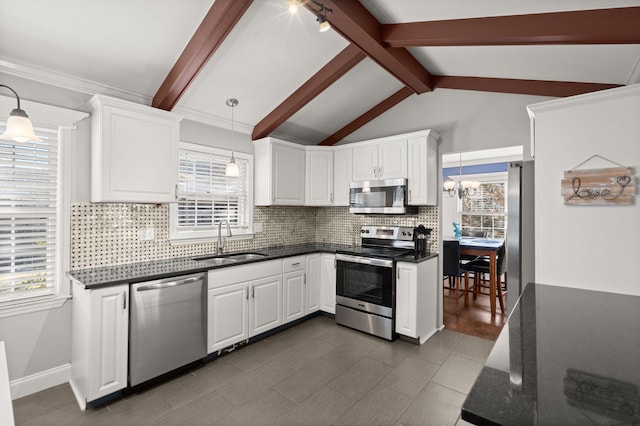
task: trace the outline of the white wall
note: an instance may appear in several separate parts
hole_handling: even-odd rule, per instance
[[[352,142],[390,135],[426,129],[433,129],[441,135],[440,153],[467,152],[529,144],[529,119],[526,108],[527,105],[554,99],[548,97],[443,89],[438,89],[433,92],[417,95],[413,95],[350,135],[345,138],[345,142]],[[527,150],[525,150],[525,159],[531,159]]]
[[[640,295],[640,261],[640,206],[637,195],[632,205],[595,206],[591,205],[565,205],[559,191],[564,171],[572,169],[593,155],[597,155],[631,168],[636,175],[640,169],[640,84],[545,103],[531,106],[535,124],[535,227],[536,231],[535,250],[536,266],[535,271],[536,281],[540,283],[583,288],[620,293]],[[597,159],[586,164],[583,168],[616,167],[606,161]]]

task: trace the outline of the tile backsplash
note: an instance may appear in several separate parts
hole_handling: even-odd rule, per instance
[[[169,210],[167,205],[114,203],[78,203],[71,206],[71,269],[80,269],[164,259],[175,257],[194,256],[215,253],[216,247],[215,242],[191,244],[171,244],[168,239],[168,218]],[[255,234],[254,238],[228,241],[225,248],[230,251],[258,249],[264,247],[313,242],[321,242],[360,245],[359,230],[361,225],[379,225],[414,226],[421,224],[434,229],[429,242],[431,251],[437,251],[438,237],[437,233],[438,215],[437,207],[420,207],[418,215],[409,216],[375,216],[350,214],[347,207],[254,207],[254,222],[263,224],[263,232]],[[155,238],[150,241],[140,241],[138,234],[140,228],[155,228]]]

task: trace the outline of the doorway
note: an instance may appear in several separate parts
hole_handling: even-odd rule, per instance
[[[455,191],[447,191],[443,185],[440,207],[440,222],[442,239],[454,238],[454,221],[463,234],[485,236],[489,238],[500,238],[505,239],[508,233],[509,220],[519,220],[509,213],[509,172],[510,163],[523,160],[523,146],[470,152],[442,154],[442,181],[456,181]],[[458,310],[454,299],[442,298],[444,328],[487,339],[495,340],[506,322],[508,311],[503,313],[498,307],[495,316],[491,314],[489,295],[479,294],[476,299],[469,295],[469,305],[465,307],[461,300]],[[462,192],[464,186],[471,190]],[[449,183],[448,188],[455,185]]]

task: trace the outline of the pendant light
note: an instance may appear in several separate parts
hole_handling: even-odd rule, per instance
[[[448,180],[443,183],[443,187],[448,193],[452,197],[456,195],[461,199],[464,196],[471,196],[475,195],[476,189],[480,187],[480,182],[474,181],[462,180],[462,153],[460,153],[459,158],[459,177],[458,181],[455,181],[449,177]]]
[[[230,177],[239,177],[239,168],[235,160],[234,155],[232,150],[232,156],[229,162],[226,166],[225,172],[225,176]],[[233,146],[234,128],[234,108],[238,105],[239,101],[234,98],[228,98],[225,104],[231,108],[231,128],[232,132],[231,141]]]
[[[15,96],[17,100],[17,108],[12,110],[9,115],[9,117],[6,122],[5,132],[0,137],[0,139],[11,139],[17,142],[26,142],[28,141],[39,142],[43,141],[35,135],[32,124],[25,111],[20,108],[20,99],[17,93],[10,87],[0,83],[0,87],[4,87],[10,90]]]

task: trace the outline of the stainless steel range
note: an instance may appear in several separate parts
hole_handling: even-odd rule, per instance
[[[336,255],[336,309],[335,318],[337,323],[390,340],[395,340],[395,299],[396,259],[400,256],[413,253],[415,245],[413,239],[413,228],[405,227],[362,226],[361,231],[361,247],[356,247],[347,251],[338,251]]]

